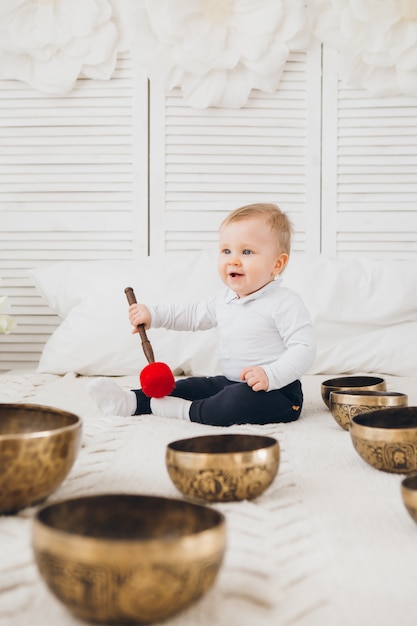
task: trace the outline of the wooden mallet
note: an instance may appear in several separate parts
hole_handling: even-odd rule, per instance
[[[152,346],[147,336],[144,324],[139,324],[137,327],[142,346],[143,351],[148,363],[140,373],[139,378],[142,390],[145,395],[152,398],[160,398],[169,395],[173,390],[175,386],[175,380],[171,370],[165,363],[155,361]],[[130,287],[126,287],[125,292],[129,305],[137,303],[133,289]]]

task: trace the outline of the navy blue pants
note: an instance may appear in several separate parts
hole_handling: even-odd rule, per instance
[[[209,425],[224,426],[249,423],[260,424],[296,421],[300,415],[303,402],[303,396],[301,384],[299,379],[280,389],[267,392],[263,391],[254,392],[245,382],[234,382],[223,376],[191,377],[178,380],[173,391],[170,395],[192,401],[190,409],[190,421]],[[134,390],[137,397],[137,406],[136,415],[150,413],[150,399],[140,390]]]

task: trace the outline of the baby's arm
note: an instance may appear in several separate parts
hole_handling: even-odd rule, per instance
[[[144,324],[146,330],[149,329],[151,322],[151,315],[149,309],[143,304],[136,303],[129,306],[128,312],[129,320],[133,327],[132,334],[138,333],[137,325]]]
[[[263,368],[259,366],[251,366],[243,369],[240,376],[242,381],[246,381],[247,384],[251,387],[253,391],[267,391],[269,387],[269,380]]]
[[[197,301],[185,303],[162,303],[155,305],[149,306],[148,309],[150,315],[152,328],[158,328],[162,327],[166,329],[185,331],[205,330],[214,327],[216,324],[214,297],[204,301]]]
[[[269,390],[279,389],[302,377],[313,363],[316,355],[316,343],[315,332],[309,314],[299,295],[293,292],[287,294],[286,305],[276,310],[275,320],[277,328],[285,347],[285,352],[273,362],[262,364],[269,381]]]

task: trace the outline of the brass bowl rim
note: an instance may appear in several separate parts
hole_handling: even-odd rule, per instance
[[[65,538],[66,540],[87,543],[93,542],[103,546],[113,546],[122,548],[126,545],[131,546],[135,545],[149,547],[151,550],[153,546],[162,544],[166,545],[177,544],[185,541],[196,540],[201,536],[226,527],[226,517],[221,511],[201,504],[178,498],[169,497],[146,494],[110,492],[65,499],[41,506],[35,513],[33,521],[33,532],[37,526],[44,529],[53,536]],[[176,535],[172,537],[165,536],[153,537],[108,537],[83,533],[61,529],[43,519],[48,510],[73,503],[82,503],[87,501],[96,502],[104,499],[131,499],[139,501],[163,501],[168,503],[179,504],[182,508],[193,509],[196,514],[209,511],[213,519],[213,523],[197,531]]]
[[[417,406],[399,406],[397,407],[392,407],[360,413],[351,418],[351,433],[352,431],[352,426],[354,430],[369,430],[373,432],[396,432],[403,431],[408,432],[413,431],[417,431]],[[384,425],[378,422],[379,419],[386,421],[396,413],[400,413],[400,420],[403,415],[406,419],[408,413],[411,416],[407,417],[415,422],[409,425],[404,424],[400,425],[399,423],[391,425]]]
[[[364,389],[341,389],[339,390],[334,390],[330,391],[330,399],[336,399],[337,395],[341,395],[344,397],[348,397],[350,396],[354,398],[356,397],[363,398],[368,396],[369,398],[396,397],[407,397],[407,394],[402,392],[378,390]]]
[[[41,404],[29,403],[0,403],[0,411],[3,406],[7,409],[16,409],[20,410],[25,409],[29,411],[46,411],[73,419],[73,422],[68,424],[42,430],[36,430],[25,432],[21,432],[17,431],[12,433],[0,433],[0,442],[18,438],[19,439],[27,439],[44,437],[71,431],[77,429],[82,426],[82,421],[81,417],[74,413],[58,408]]]
[[[363,387],[371,385],[380,384],[387,381],[383,378],[378,376],[364,375],[355,375],[351,376],[348,376],[331,378],[321,382],[322,387],[328,389],[332,387],[339,388],[344,388],[349,389],[357,387]],[[360,384],[354,384],[353,381],[358,380],[366,380],[369,382],[363,382]],[[346,384],[345,384],[340,381],[346,381]]]
[[[204,456],[217,457],[229,457],[237,455],[244,455],[258,452],[261,450],[270,449],[279,446],[279,441],[274,437],[263,435],[257,435],[238,433],[229,433],[225,434],[219,434],[203,435],[176,440],[168,443],[166,447],[167,451],[177,454],[183,454],[189,456],[193,455],[197,457]],[[247,439],[258,440],[259,444],[262,440],[263,445],[254,445],[253,447],[222,451],[220,450],[193,450],[183,449],[183,446],[189,446],[195,443],[214,441],[237,439]]]

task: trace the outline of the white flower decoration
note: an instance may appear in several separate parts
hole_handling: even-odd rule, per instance
[[[315,34],[320,40],[339,50],[339,72],[342,79],[348,83],[362,86],[374,95],[379,96],[401,94],[417,96],[417,0],[349,0],[312,0],[318,17]]]
[[[55,94],[64,94],[70,91],[79,75],[99,79],[109,79],[116,65],[118,51],[129,44],[124,40],[123,33],[128,31],[129,26],[123,21],[118,8],[117,0],[0,0],[0,75],[5,78],[22,80],[40,91]],[[123,0],[125,7],[130,7],[135,0]]]
[[[6,310],[8,307],[8,300],[7,296],[0,296],[0,330],[0,334],[7,334],[16,328],[16,324],[14,319],[9,315],[1,313],[2,310]]]
[[[286,62],[291,50],[305,48],[313,30],[311,14],[303,0],[144,0],[136,15],[135,26],[138,35],[132,45],[132,54],[145,69],[150,79],[167,90],[180,86],[185,102],[196,108],[215,106],[238,108],[245,104],[252,88],[272,93],[277,89]]]

